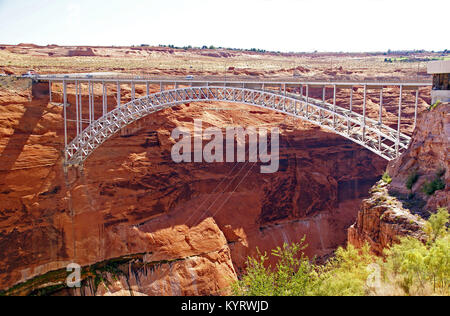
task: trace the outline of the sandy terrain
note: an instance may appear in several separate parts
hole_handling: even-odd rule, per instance
[[[420,53],[409,55],[409,59],[414,61],[405,62],[399,55],[388,55],[381,53],[319,53],[299,54],[261,53],[246,51],[198,49],[185,50],[162,47],[71,47],[49,46],[40,47],[30,44],[23,44],[18,46],[0,45],[0,73],[17,74],[33,69],[41,73],[55,73],[105,71],[111,71],[156,76],[206,75],[234,77],[246,76],[272,78],[293,78],[294,74],[300,78],[311,79],[379,79],[383,78],[395,80],[425,80],[429,78],[426,73],[426,64],[423,60],[430,58],[444,58],[438,53]],[[386,58],[393,60],[393,62],[385,62]]]

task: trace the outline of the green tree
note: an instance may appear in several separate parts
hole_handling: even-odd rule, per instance
[[[278,247],[272,251],[272,255],[279,260],[274,270],[271,266],[267,264],[269,258],[266,253],[262,254],[258,251],[258,259],[252,258],[248,258],[247,263],[246,273],[241,280],[232,285],[232,291],[234,295],[245,296],[303,296],[311,293],[311,289],[315,279],[314,267],[303,253],[306,248],[304,236],[300,243],[289,245],[284,243],[283,247]],[[301,252],[300,256],[297,255]]]
[[[450,283],[450,238],[447,226],[449,222],[449,215],[448,210],[444,208],[440,208],[436,214],[432,215],[426,224],[425,229],[428,239],[426,243],[411,237],[402,238],[399,243],[394,245],[385,251],[386,259],[384,266],[384,273],[386,278],[401,288],[406,295],[428,295],[435,294],[448,295]]]
[[[336,256],[328,261],[324,267],[318,267],[319,275],[317,285],[314,290],[314,295],[327,296],[361,296],[366,295],[368,291],[366,286],[367,280],[371,272],[368,266],[375,261],[374,257],[370,254],[370,248],[368,244],[365,244],[362,249],[358,249],[350,244],[345,248],[339,248],[336,252]]]

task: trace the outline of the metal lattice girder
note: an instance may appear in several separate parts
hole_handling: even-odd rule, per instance
[[[80,165],[102,144],[123,128],[132,123],[152,113],[185,103],[213,101],[220,101],[246,104],[272,110],[296,117],[320,126],[349,139],[388,160],[392,160],[397,157],[396,145],[399,138],[399,154],[406,149],[410,141],[410,137],[401,133],[399,137],[397,131],[372,119],[363,116],[357,113],[324,101],[290,93],[282,92],[256,90],[247,88],[227,86],[221,87],[208,86],[204,87],[188,87],[162,91],[139,99],[135,99],[112,110],[92,123],[66,146],[67,165]]]

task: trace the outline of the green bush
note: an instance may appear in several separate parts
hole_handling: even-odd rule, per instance
[[[426,194],[430,196],[432,195],[437,191],[445,189],[445,185],[444,181],[440,178],[436,178],[436,179],[430,182],[426,182],[423,184],[422,191]]]
[[[439,100],[437,100],[434,104],[430,105],[431,106],[427,109],[430,111],[431,111],[433,110],[441,104],[441,101]]]
[[[446,172],[446,169],[444,167],[440,167],[436,172],[436,176],[440,178],[444,176]]]
[[[418,181],[419,177],[419,176],[417,172],[418,171],[414,171],[409,174],[409,175],[406,182],[406,188],[410,190],[412,190],[412,188],[417,181]]]
[[[318,279],[312,292],[315,296],[361,296],[368,295],[368,289],[366,285],[370,272],[368,265],[374,262],[374,258],[370,253],[370,247],[366,244],[362,249],[358,249],[350,244],[345,248],[339,248],[336,252],[335,257],[328,261],[326,265],[322,267],[316,267],[318,274]]]
[[[274,269],[267,264],[268,256],[258,252],[258,259],[248,258],[246,272],[240,280],[232,285],[232,294],[242,296],[304,296],[308,295],[325,296],[397,295],[450,295],[450,237],[447,226],[449,222],[449,215],[448,210],[442,208],[427,221],[425,228],[427,239],[426,243],[411,237],[403,238],[389,249],[385,250],[383,259],[378,259],[371,255],[367,244],[361,249],[357,249],[349,244],[346,249],[340,248],[336,251],[335,256],[323,265],[316,265],[312,263],[301,253],[305,248],[304,244],[305,238],[299,243],[290,246],[286,244],[272,251],[272,255],[280,260]]]
[[[390,176],[388,172],[385,172],[382,177],[382,179],[385,183],[390,184],[392,182],[392,178]]]
[[[416,239],[409,237],[401,239],[400,243],[393,246],[389,249],[385,251],[386,259],[384,266],[385,275],[391,283],[398,286],[407,295],[448,295],[450,284],[450,237],[447,227],[449,216],[447,209],[441,208],[435,215],[431,216],[426,225],[426,231],[428,236],[428,240],[426,244]]]
[[[269,258],[266,253],[262,254],[258,251],[258,259],[248,258],[246,273],[240,281],[232,285],[232,291],[234,295],[241,296],[304,296],[310,294],[311,289],[314,282],[315,276],[313,272],[314,267],[303,254],[303,250],[307,247],[304,244],[305,236],[300,243],[290,245],[284,244],[283,247],[278,247],[272,251],[272,256],[278,258],[276,269],[272,271],[271,266],[266,267],[266,263]],[[300,251],[302,253],[298,259],[297,256]]]

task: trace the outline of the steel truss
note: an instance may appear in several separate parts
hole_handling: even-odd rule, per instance
[[[73,166],[82,165],[87,158],[102,144],[123,128],[148,115],[180,104],[199,102],[217,101],[244,104],[250,105],[283,113],[315,124],[349,139],[388,160],[396,159],[407,147],[410,141],[410,137],[377,121],[344,108],[329,103],[306,96],[282,92],[267,91],[236,87],[205,86],[181,88],[161,91],[118,106],[93,122],[67,145],[65,149],[66,159],[66,166]]]

